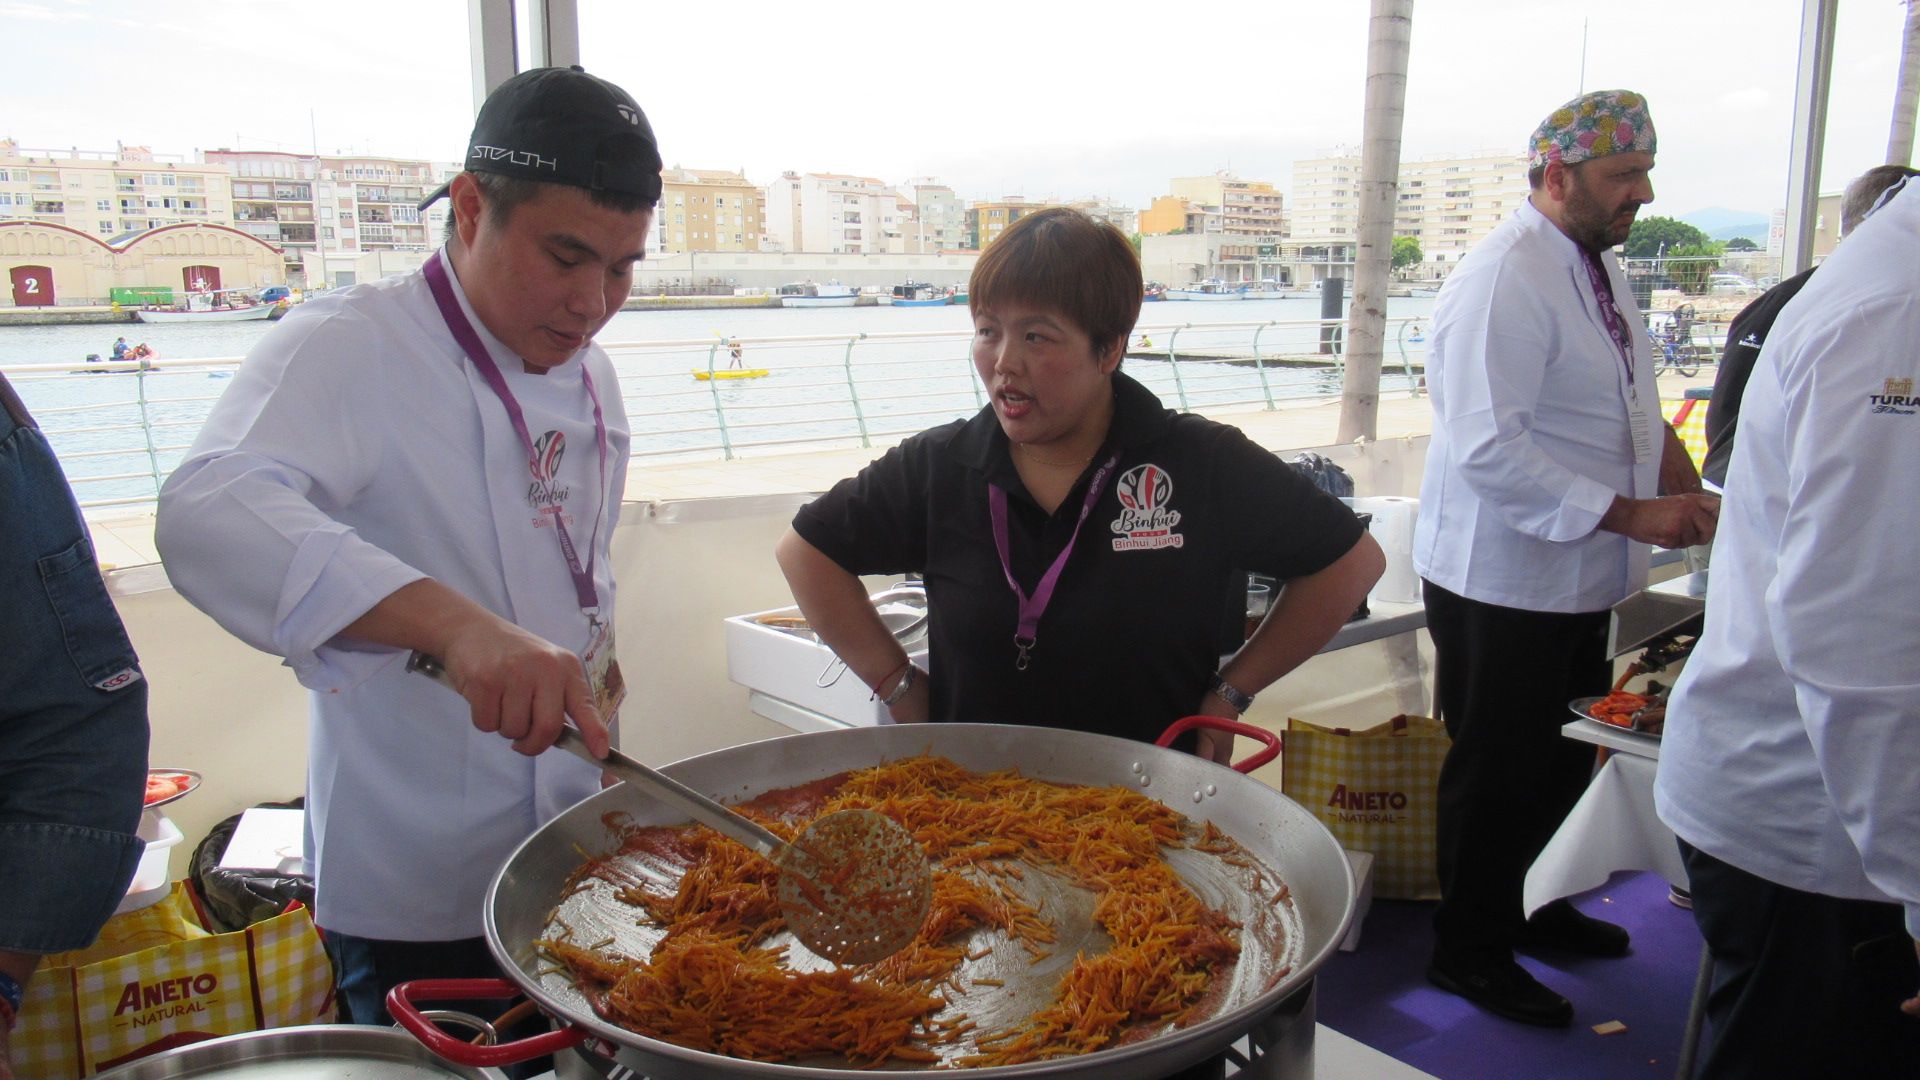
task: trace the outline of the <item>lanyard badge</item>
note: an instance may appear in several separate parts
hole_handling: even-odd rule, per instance
[[[1049,605],[1058,579],[1073,550],[1082,527],[1100,496],[1107,478],[1118,463],[1116,455],[1109,458],[1095,474],[1091,482],[1072,535],[1043,576],[1031,598],[1018,583],[1010,565],[1007,496],[998,484],[989,484],[989,509],[996,550],[1006,579],[1016,598],[1018,609],[1018,620],[1014,642],[1017,652],[1014,668],[1023,672],[1030,666],[1030,653],[1037,642],[1038,622]]]
[[[1636,464],[1653,460],[1654,448],[1652,426],[1640,404],[1634,367],[1632,338],[1625,319],[1617,307],[1607,275],[1598,255],[1582,248],[1583,262],[1596,297],[1602,324],[1622,357],[1625,374],[1629,425]]]
[[[559,511],[552,515],[554,531],[575,588],[577,602],[589,621],[590,639],[583,660],[602,719],[610,721],[626,691],[614,653],[614,639],[611,616],[603,621],[593,576],[598,530],[605,515],[604,504],[598,512],[584,562]],[[542,477],[539,454],[526,423],[524,413],[507,382],[458,303],[440,253],[427,259],[422,269],[446,326],[503,406],[527,456],[529,471],[537,481]],[[589,371],[582,364],[581,377],[592,406],[600,479],[599,496],[604,502],[609,442],[600,400]]]

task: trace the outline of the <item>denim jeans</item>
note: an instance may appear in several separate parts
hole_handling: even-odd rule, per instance
[[[147,688],[132,647],[109,597],[74,498],[50,447],[0,376],[0,884],[0,949],[42,954],[82,948],[91,943],[124,895],[145,844],[135,836],[142,808],[147,764]]]

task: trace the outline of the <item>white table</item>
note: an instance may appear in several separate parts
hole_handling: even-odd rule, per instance
[[[1603,885],[1612,873],[1627,869],[1657,872],[1671,884],[1685,887],[1687,879],[1672,832],[1659,819],[1654,809],[1653,791],[1660,741],[1591,720],[1575,719],[1562,728],[1564,736],[1604,746],[1615,751],[1595,774],[1581,798],[1528,871],[1523,888],[1523,907],[1530,914],[1554,900]]]

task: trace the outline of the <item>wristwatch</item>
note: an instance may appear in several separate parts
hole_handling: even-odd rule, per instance
[[[1220,672],[1216,671],[1210,677],[1208,690],[1242,715],[1251,708],[1255,699],[1253,695],[1246,694],[1225,681]]]
[[[890,707],[905,697],[910,690],[917,672],[917,666],[909,662],[904,669],[894,688],[880,701],[883,706]]]

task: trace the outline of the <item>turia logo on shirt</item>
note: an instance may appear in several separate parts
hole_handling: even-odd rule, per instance
[[[1898,378],[1886,378],[1883,383],[1883,393],[1868,395],[1870,412],[1876,414],[1885,413],[1912,416],[1920,409],[1920,397],[1915,397],[1915,380],[1911,377]]]
[[[556,486],[557,474],[566,449],[565,435],[557,430],[549,430],[536,440],[530,466],[534,479],[528,486],[526,498],[529,506],[544,515],[561,513],[561,506],[570,497],[570,487]],[[539,527],[545,523],[537,517],[534,524]]]
[[[1158,465],[1144,464],[1127,470],[1117,481],[1115,493],[1122,506],[1121,515],[1109,524],[1116,536],[1112,542],[1114,551],[1151,550],[1184,547],[1184,536],[1174,530],[1183,515],[1168,508],[1173,494],[1173,483],[1169,474]]]

